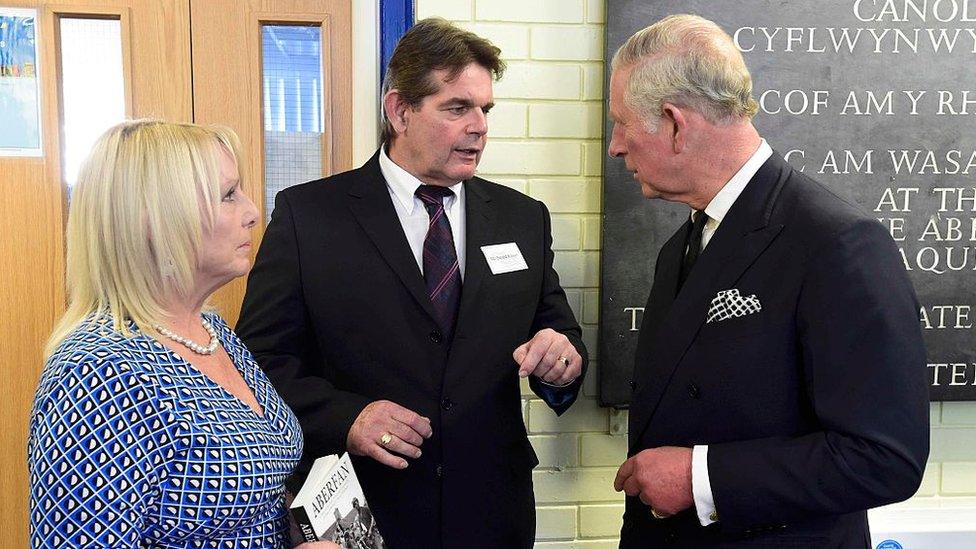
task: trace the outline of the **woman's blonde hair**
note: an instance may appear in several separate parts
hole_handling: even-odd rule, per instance
[[[730,36],[715,23],[699,16],[682,14],[669,16],[634,34],[617,51],[612,60],[612,70],[633,67],[625,92],[625,100],[637,113],[649,128],[653,131],[664,101],[694,109],[713,124],[729,123],[742,118],[751,118],[758,110],[758,105],[752,96],[752,80],[743,58]]]
[[[128,121],[111,128],[98,139],[81,169],[71,197],[66,233],[68,307],[46,345],[45,356],[50,356],[60,343],[92,312],[110,319],[114,328],[129,336],[126,321],[132,320],[141,331],[154,331],[153,324],[161,324],[165,315],[163,299],[188,296],[192,292],[202,235],[213,227],[221,197],[220,151],[226,151],[237,163],[240,156],[239,138],[229,128],[170,123],[154,120]]]

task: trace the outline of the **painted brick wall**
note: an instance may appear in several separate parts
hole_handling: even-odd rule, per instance
[[[489,118],[490,141],[478,172],[487,178],[512,187],[545,202],[552,212],[555,265],[574,311],[583,325],[585,341],[595,359],[597,342],[601,188],[602,162],[605,154],[602,143],[604,0],[416,0],[416,17],[441,16],[488,38],[501,48],[509,68],[495,88],[496,105]],[[615,549],[623,513],[622,498],[612,490],[612,480],[626,453],[626,413],[599,408],[596,399],[596,363],[592,363],[580,402],[559,419],[523,385],[525,421],[541,464],[533,474],[538,508],[537,548],[543,549]],[[905,505],[946,506],[976,506],[976,403],[932,404],[932,457],[920,493]]]

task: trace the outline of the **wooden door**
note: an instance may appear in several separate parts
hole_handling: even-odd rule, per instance
[[[280,27],[308,27],[316,30],[320,39],[320,66],[323,84],[320,93],[322,127],[319,151],[309,151],[320,155],[320,171],[297,176],[286,182],[292,185],[352,168],[351,43],[351,9],[349,0],[196,0],[191,2],[194,121],[204,124],[216,123],[230,126],[241,137],[245,158],[241,170],[245,188],[260,210],[269,214],[274,205],[265,199],[264,185],[267,179],[267,153],[271,149],[266,141],[266,78],[262,42],[263,28],[269,25]],[[229,283],[214,296],[212,302],[232,326],[236,324],[247,280],[242,278]],[[261,222],[252,249],[256,252],[264,227]]]
[[[0,423],[0,517],[4,547],[27,547],[27,500],[26,441],[29,413],[42,363],[42,347],[65,306],[64,273],[64,226],[68,193],[64,179],[62,118],[60,29],[62,18],[88,18],[117,20],[121,27],[121,45],[125,91],[125,114],[129,117],[163,117],[171,120],[190,121],[192,117],[189,52],[189,0],[144,1],[140,0],[63,0],[53,1],[3,0],[3,6],[35,9],[41,100],[42,157],[0,157],[0,216],[5,222],[0,240]]]
[[[61,18],[95,18],[119,21],[126,118],[148,117],[230,126],[241,136],[245,157],[241,170],[248,191],[263,211],[273,207],[263,199],[266,165],[264,77],[262,73],[262,27],[269,25],[294,25],[320,29],[322,82],[321,149],[311,152],[321,167],[320,173],[310,174],[289,184],[351,168],[351,0],[5,0],[2,5],[36,9],[40,68],[43,156],[38,158],[0,157],[0,216],[5,222],[0,238],[0,479],[0,538],[4,547],[26,547],[28,482],[26,471],[26,439],[29,413],[42,363],[42,346],[65,307],[64,272],[64,230],[69,192],[64,175],[64,100],[62,96],[59,31]],[[243,278],[220,290],[212,301],[232,325],[236,323],[244,290]],[[259,241],[264,223],[255,238]]]

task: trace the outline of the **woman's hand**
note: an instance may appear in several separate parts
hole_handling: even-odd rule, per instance
[[[318,541],[316,542],[308,542],[298,545],[293,549],[341,549],[340,546],[330,541]]]

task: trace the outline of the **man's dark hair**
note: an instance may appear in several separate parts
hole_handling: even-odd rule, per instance
[[[457,78],[465,67],[474,62],[488,70],[495,81],[501,78],[506,66],[500,57],[501,50],[486,39],[464,30],[441,18],[422,19],[405,33],[396,46],[387,68],[382,90],[384,98],[389,90],[396,89],[411,108],[418,108],[425,97],[436,93],[441,85],[430,74],[436,70],[448,70],[447,82]],[[386,114],[385,108],[381,108],[383,124],[382,142],[389,142],[396,134]]]

